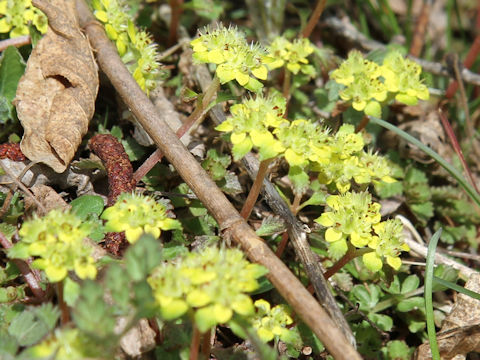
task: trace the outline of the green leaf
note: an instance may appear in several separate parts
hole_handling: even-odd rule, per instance
[[[19,346],[17,342],[15,337],[11,335],[5,330],[0,329],[0,358],[3,358],[7,354],[14,356],[18,350]]]
[[[4,117],[0,118],[0,123],[5,123],[6,120],[13,117],[13,107],[12,102],[15,96],[19,80],[23,74],[25,69],[25,63],[19,51],[13,46],[9,46],[3,53],[0,63],[0,97],[3,109],[8,109],[8,113],[7,118]]]
[[[393,319],[387,315],[372,313],[368,315],[368,318],[374,322],[378,327],[384,331],[391,331],[393,327]]]
[[[367,287],[363,285],[357,285],[353,287],[352,293],[353,297],[359,301],[361,311],[368,311],[374,308],[377,303],[378,303],[381,292],[380,287],[373,284],[369,284],[367,290]]]
[[[409,360],[414,349],[410,349],[406,343],[402,340],[394,340],[388,342],[386,347],[383,348],[382,351],[386,359],[405,360]]]
[[[34,344],[41,340],[50,330],[48,326],[43,322],[37,320],[35,315],[33,311],[30,309],[21,313],[14,318],[11,323],[8,329],[8,333],[15,338],[20,346],[29,346]]]
[[[304,193],[307,188],[308,188],[309,182],[310,180],[308,175],[301,167],[297,166],[290,166],[289,172],[288,175],[289,178],[292,182],[294,188],[294,192],[299,194]]]
[[[449,287],[443,286],[435,279],[441,278],[442,280],[454,283],[457,281],[458,277],[459,271],[449,266],[448,266],[441,264],[434,269],[434,278],[435,280],[433,286],[433,291],[443,291],[447,289]]]
[[[299,332],[303,341],[305,346],[310,346],[315,354],[319,354],[325,350],[325,348],[323,344],[312,331],[309,327],[302,322],[299,322],[297,326]]]
[[[108,269],[106,273],[105,282],[109,290],[117,308],[119,312],[123,312],[127,310],[130,300],[130,294],[131,292],[129,280],[125,275],[125,270],[118,264],[111,264]]]
[[[68,277],[64,280],[64,286],[63,291],[64,299],[67,305],[71,307],[73,307],[80,294],[80,286],[79,284]]]
[[[72,210],[82,219],[85,220],[89,214],[96,214],[98,217],[103,211],[104,207],[104,203],[103,199],[99,196],[95,195],[83,195],[71,201]]]
[[[74,322],[79,329],[89,335],[98,339],[105,339],[109,337],[113,334],[115,325],[114,309],[111,305],[107,305],[104,300],[104,288],[99,284],[91,280],[85,280],[82,285],[80,297],[76,303],[72,313]]]
[[[416,275],[410,275],[404,280],[402,284],[401,291],[402,294],[406,294],[417,289],[419,285],[420,281],[419,277]]]
[[[120,142],[122,143],[130,161],[136,161],[142,159],[143,157],[146,153],[147,152],[146,147],[144,147],[137,142],[134,138],[130,136]]]
[[[398,303],[396,309],[401,312],[408,312],[413,310],[422,309],[423,309],[425,305],[424,298],[420,297],[412,297],[401,301]]]
[[[257,280],[259,285],[259,286],[257,289],[250,293],[250,295],[256,295],[264,293],[274,288],[273,284],[265,277],[267,276],[262,276]]]
[[[423,151],[430,156],[449,172],[450,175],[452,175],[463,189],[477,205],[480,205],[480,196],[472,186],[468,182],[462,174],[453,166],[444,159],[437,153],[417,139],[412,136],[404,131],[393,125],[387,122],[380,119],[374,117],[370,117],[371,122],[381,126],[390,130],[394,132],[403,138],[407,141],[417,146]]]
[[[278,216],[272,216],[270,215],[263,219],[262,222],[261,226],[256,230],[256,234],[261,237],[266,236],[268,236],[284,231],[286,228],[284,220]]]
[[[166,260],[170,260],[178,257],[189,252],[187,247],[183,245],[178,245],[174,246],[165,246],[163,249],[163,259]]]
[[[149,235],[142,235],[138,241],[133,246],[129,247],[124,257],[126,269],[128,274],[132,280],[139,281],[146,278],[154,267],[160,264],[163,258],[162,255],[161,243]]]
[[[38,319],[47,325],[49,331],[53,330],[60,316],[60,310],[55,306],[51,303],[45,303],[38,307],[34,307],[33,310]]]
[[[432,237],[429,243],[426,262],[425,279],[425,289],[424,291],[425,303],[427,330],[429,341],[433,360],[440,360],[440,358],[438,346],[435,329],[433,309],[432,291],[433,279],[433,273],[435,257],[435,252],[438,241],[441,235],[442,229],[439,229]]]

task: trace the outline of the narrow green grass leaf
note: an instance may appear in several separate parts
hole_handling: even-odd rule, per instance
[[[440,360],[440,356],[436,336],[434,319],[432,295],[434,265],[436,247],[442,231],[441,227],[432,237],[429,243],[427,256],[426,260],[425,281],[425,290],[424,290],[426,314],[427,330],[431,351],[433,360]]]
[[[475,190],[467,181],[459,171],[444,159],[437,153],[429,147],[424,144],[414,137],[404,131],[393,125],[383,120],[370,116],[370,121],[375,124],[379,125],[385,128],[394,132],[410,143],[416,146],[430,156],[449,172],[458,182],[459,184],[475,203],[480,206],[480,195]]]
[[[445,280],[435,276],[433,276],[433,281],[438,283],[451,289],[460,293],[462,293],[475,299],[480,300],[480,294],[478,293],[465,288],[458,285],[449,281]]]

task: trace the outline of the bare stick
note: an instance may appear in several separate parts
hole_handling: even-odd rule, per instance
[[[337,326],[301,283],[275,255],[271,250],[255,233],[248,225],[196,160],[178,139],[173,132],[158,114],[155,107],[138,85],[122,62],[115,47],[107,37],[102,25],[96,21],[83,0],[76,0],[77,7],[81,24],[87,34],[92,47],[95,51],[99,65],[139,122],[189,186],[217,221],[221,229],[241,246],[251,260],[264,266],[269,270],[268,278],[295,311],[325,345],[331,354],[337,359],[362,359]]]
[[[17,37],[0,41],[0,51],[4,51],[7,47],[12,46],[18,47],[29,44],[31,43],[31,39],[29,35],[25,35],[23,36]]]
[[[19,179],[11,172],[9,168],[2,163],[2,161],[0,161],[0,166],[3,170],[12,180],[27,196],[31,197],[39,209],[46,213],[47,211],[45,207],[40,203],[32,192],[22,183],[20,179]]]

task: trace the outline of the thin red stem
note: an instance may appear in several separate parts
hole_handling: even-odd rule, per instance
[[[451,142],[454,149],[461,162],[468,179],[471,184],[477,192],[479,192],[470,170],[463,155],[463,153],[453,130],[446,116],[441,108],[439,108],[438,113],[446,133]],[[472,141],[476,141],[473,138]]]
[[[322,14],[326,4],[326,0],[318,0],[318,1],[312,15],[311,15],[307,24],[303,30],[300,35],[300,37],[306,38],[310,37],[310,36],[318,22],[319,19],[321,15]]]
[[[183,11],[182,7],[183,3],[183,0],[170,0],[169,2],[171,10],[171,18],[169,32],[169,37],[168,42],[169,46],[170,46],[174,45],[177,41],[178,35],[178,30],[180,19],[181,14]]]
[[[285,249],[288,242],[289,237],[287,232],[285,232],[282,234],[282,238],[280,243],[276,251],[276,254],[280,259]]]
[[[340,259],[331,267],[323,274],[325,279],[327,280],[328,279],[336,273],[344,266],[353,259],[373,250],[368,248],[357,249],[353,247],[350,247],[346,254]]]
[[[194,124],[201,122],[206,114],[205,110],[218,90],[220,85],[218,77],[215,76],[206,91],[201,102],[197,106],[180,128],[176,131],[176,135],[178,138],[182,138]],[[158,149],[151,154],[149,158],[137,169],[133,175],[133,178],[136,184],[162,159],[163,153]]]
[[[269,159],[261,161],[259,167],[255,180],[240,213],[243,218],[247,220],[250,216],[252,210],[256,202],[260,192],[264,179],[268,172],[269,164],[274,160],[273,159]]]
[[[198,358],[201,334],[196,326],[194,324],[193,328],[193,332],[191,341],[190,350],[189,360],[197,360]]]
[[[202,337],[202,341],[201,352],[205,359],[209,359],[210,358],[211,346],[212,331],[210,330],[206,332],[205,332]]]
[[[67,324],[70,320],[70,314],[68,306],[65,302],[64,299],[63,288],[64,290],[63,281],[61,281],[56,284],[57,294],[58,303],[61,311],[61,317],[60,315],[61,324],[63,325]]]

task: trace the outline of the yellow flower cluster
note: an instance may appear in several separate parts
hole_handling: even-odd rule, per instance
[[[397,51],[391,51],[385,57],[381,66],[364,58],[362,54],[355,50],[350,52],[348,58],[342,63],[340,67],[332,72],[330,77],[338,83],[346,86],[340,93],[340,99],[347,101],[352,101],[353,108],[358,111],[364,111],[366,115],[381,117],[381,104],[387,100],[391,94],[397,100],[408,105],[416,105],[419,99],[428,101],[429,95],[428,89],[422,82],[420,78],[421,71],[421,67],[410,59],[406,59]]]
[[[48,23],[47,19],[44,13],[32,5],[31,0],[0,0],[0,15],[3,15],[0,19],[0,33],[5,33],[10,32],[10,37],[12,38],[29,34],[29,30],[28,26],[31,22],[41,34],[45,33],[47,31]]]
[[[120,232],[125,231],[126,239],[131,243],[136,242],[143,233],[150,234],[157,239],[160,236],[161,230],[181,229],[181,225],[178,221],[167,216],[166,207],[162,204],[150,197],[128,193],[122,193],[119,197],[116,203],[112,206],[106,209],[100,217],[107,221],[105,225],[105,230],[112,232]]]
[[[209,247],[199,253],[189,253],[175,263],[167,263],[158,267],[148,279],[163,318],[167,320],[173,320],[190,311],[200,332],[204,332],[218,324],[227,323],[232,317],[234,312],[244,316],[253,314],[254,310],[253,303],[247,293],[256,290],[259,286],[257,279],[267,272],[262,266],[248,262],[241,251],[237,249],[219,249],[215,247]]]
[[[397,269],[401,266],[400,252],[410,250],[403,240],[402,233],[403,227],[399,220],[389,220],[381,222],[380,204],[372,201],[371,195],[366,192],[356,193],[348,192],[341,195],[333,195],[328,197],[326,202],[330,210],[325,212],[314,221],[326,227],[325,238],[330,244],[329,250],[331,255],[336,258],[343,256],[348,250],[347,240],[356,248],[369,247],[372,251],[363,254],[363,261],[368,268],[373,271],[379,271],[383,266],[383,257],[392,268]]]
[[[24,223],[19,232],[21,240],[10,249],[8,254],[9,258],[18,258],[25,259],[31,257],[36,257],[32,264],[36,268],[44,270],[49,281],[54,282],[62,281],[67,275],[68,271],[73,270],[81,279],[96,278],[97,270],[92,254],[94,248],[85,241],[94,228],[90,222],[84,222],[73,213],[56,210],[52,210],[45,216],[41,218],[36,217]]]
[[[105,26],[105,30],[110,40],[115,41],[117,49],[123,61],[139,85],[147,94],[155,88],[160,77],[160,66],[158,59],[157,45],[153,41],[151,35],[145,31],[140,31],[130,19],[128,13],[129,9],[124,0],[92,0],[92,4],[96,18],[102,22]]]

